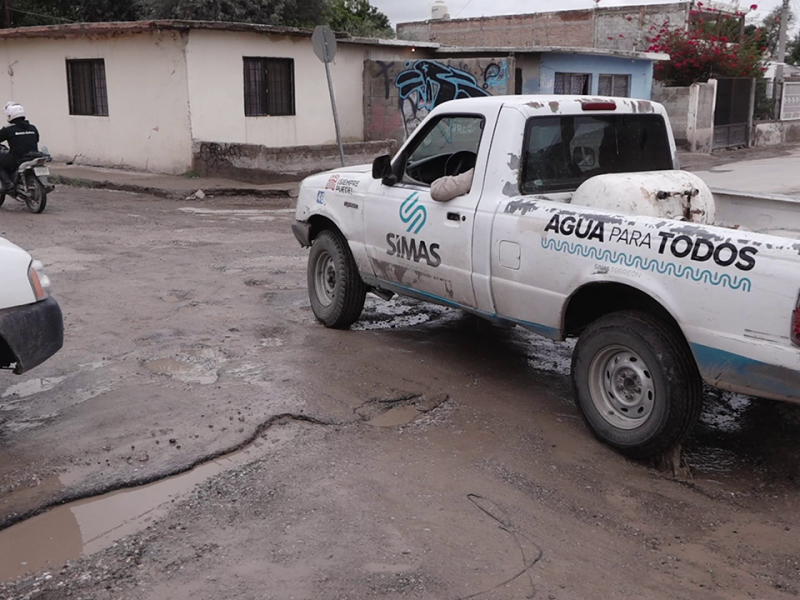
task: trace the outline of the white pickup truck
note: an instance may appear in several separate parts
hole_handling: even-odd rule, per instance
[[[347,328],[360,317],[367,291],[387,299],[396,293],[465,310],[496,322],[518,325],[556,341],[579,336],[571,365],[576,400],[588,426],[599,439],[631,457],[656,457],[679,443],[698,419],[703,399],[702,380],[721,389],[800,404],[800,202],[781,198],[712,193],[696,176],[679,171],[676,148],[663,106],[646,101],[566,96],[515,96],[450,101],[434,109],[393,158],[380,156],[372,166],[352,167],[309,177],[302,183],[293,230],[302,247],[311,246],[308,267],[309,296],[315,316],[329,328]],[[447,202],[432,201],[429,187],[437,178],[465,173],[474,168],[472,190]]]
[[[59,304],[49,295],[50,279],[44,274],[41,262],[33,260],[28,253],[5,239],[0,238],[0,369],[13,369],[14,374],[22,374],[39,365],[57,352],[63,346],[63,319]]]

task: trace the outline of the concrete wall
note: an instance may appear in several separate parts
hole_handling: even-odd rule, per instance
[[[752,145],[761,147],[800,143],[800,121],[794,120],[795,121],[758,122],[753,125]]]
[[[671,28],[679,27],[685,25],[689,16],[690,7],[688,2],[681,3],[658,5],[648,5],[624,7],[607,7],[597,11],[594,36],[596,47],[601,48],[640,51],[647,51],[650,45],[646,38],[654,36],[665,23],[669,23]]]
[[[513,59],[484,58],[459,58],[447,60],[386,61],[370,60],[364,62],[363,83],[364,135],[366,140],[378,140],[393,139],[400,142],[406,139],[433,108],[449,100],[460,98],[513,94],[515,63]],[[458,75],[457,79],[451,78],[453,74]]]
[[[158,32],[114,37],[100,36],[78,39],[9,39],[1,41],[0,99],[18,101],[26,107],[30,120],[41,130],[42,144],[47,145],[56,159],[83,164],[124,167],[170,173],[186,172],[191,166],[191,149],[186,66],[184,58],[186,38],[177,32]],[[65,61],[69,59],[103,58],[105,62],[109,107],[109,117],[70,115]]]
[[[189,36],[187,55],[192,136],[195,140],[223,143],[241,143],[276,147],[335,144],[336,138],[324,65],[314,54],[310,38],[257,33],[192,30]],[[243,57],[294,58],[296,116],[246,117],[244,111]],[[337,56],[331,67],[336,93],[342,136],[345,141],[361,141],[364,129],[361,86],[364,55],[363,46],[339,43]]]
[[[341,163],[337,145],[309,146],[300,146],[285,148],[270,148],[260,145],[236,144],[223,144],[204,142],[194,142],[194,170],[200,177],[223,177],[257,183],[265,183],[296,180],[314,173],[339,167]],[[377,155],[393,153],[396,145],[391,141],[371,142],[345,144],[346,165],[370,164]]]
[[[659,28],[668,20],[673,27],[685,24],[689,14],[690,2],[680,2],[672,4],[619,7],[603,7],[596,10],[576,10],[467,19],[435,20],[397,24],[398,38],[419,41],[433,41],[448,45],[468,47],[511,47],[550,46],[573,47],[593,47],[643,51],[650,47],[645,38],[653,34],[652,26]]]
[[[435,20],[402,24],[397,25],[398,38],[419,41],[430,41],[452,46],[497,47],[528,47],[538,45],[579,46],[591,46],[592,38],[592,11],[568,11],[559,13],[543,13],[447,20]],[[427,34],[428,39],[422,38]]]
[[[568,73],[591,74],[591,94],[598,94],[599,78],[600,74],[631,74],[631,98],[651,100],[653,84],[653,65],[651,61],[641,60],[634,60],[614,57],[570,54],[547,53],[541,55],[541,73],[539,94],[550,94],[554,92],[555,73],[560,72]]]
[[[689,106],[687,121],[687,134],[690,151],[700,153],[711,153],[713,149],[714,125],[714,118],[716,103],[716,97],[717,85],[715,79],[706,83],[694,84],[690,87]]]
[[[688,147],[689,143],[688,132],[688,118],[690,99],[690,87],[668,87],[656,85],[653,90],[652,100],[664,105],[669,116],[674,136],[677,144],[682,147]]]
[[[522,94],[540,94],[541,62],[541,55],[535,54],[528,54],[526,55],[519,55],[515,58],[516,68],[521,69],[523,81],[522,90]]]

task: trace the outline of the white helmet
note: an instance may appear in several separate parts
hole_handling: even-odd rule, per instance
[[[15,102],[11,101],[5,104],[4,112],[7,117],[8,122],[11,122],[16,119],[21,117],[24,118],[25,116],[25,111],[23,107],[19,104]]]

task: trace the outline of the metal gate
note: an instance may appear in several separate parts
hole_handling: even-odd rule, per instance
[[[726,78],[717,80],[717,87],[716,106],[714,120],[714,133],[713,148],[717,149],[738,146],[746,146],[749,141],[749,133],[753,110],[753,104],[755,80],[751,78]]]

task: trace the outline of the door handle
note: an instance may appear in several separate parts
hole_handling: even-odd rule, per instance
[[[460,222],[461,220],[461,216],[459,213],[453,212],[448,212],[447,215],[447,220],[451,221]]]

